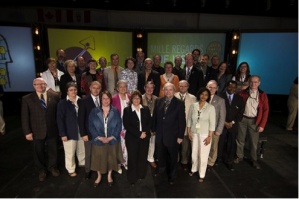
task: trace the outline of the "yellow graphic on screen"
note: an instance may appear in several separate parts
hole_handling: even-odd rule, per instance
[[[6,88],[7,83],[9,87],[11,87],[9,74],[8,67],[8,63],[12,63],[13,61],[9,52],[9,47],[7,42],[5,38],[1,33],[0,36],[0,85],[3,85],[4,88]]]

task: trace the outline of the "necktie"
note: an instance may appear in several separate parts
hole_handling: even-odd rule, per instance
[[[184,100],[184,96],[182,94],[178,94],[180,95],[180,98],[183,102]]]
[[[45,110],[47,107],[43,94],[41,94],[40,99],[42,105]]]
[[[100,105],[98,97],[95,98],[95,103],[96,107],[99,107]]]
[[[232,96],[230,95],[228,96],[229,102],[230,106],[232,101]]]
[[[166,99],[165,102],[164,108],[164,112],[165,114],[169,106],[170,102],[170,100]]]
[[[188,68],[186,78],[186,80],[188,80],[190,75],[190,67],[186,67]]]
[[[114,70],[114,75],[115,87],[115,89],[118,81],[118,76],[117,67],[115,67]]]

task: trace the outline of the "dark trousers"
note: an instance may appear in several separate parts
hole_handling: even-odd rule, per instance
[[[91,156],[92,142],[90,141],[86,141],[84,142],[85,152],[85,172],[90,172],[91,162]]]
[[[161,143],[157,143],[156,145],[158,154],[158,169],[161,169],[166,167],[166,171],[169,179],[173,180],[175,177],[176,166],[178,154],[179,146],[179,144],[176,144],[172,146],[165,146],[162,141]]]
[[[36,169],[40,172],[41,171],[47,172],[45,171],[49,170],[53,169],[51,168],[57,167],[57,138],[56,136],[54,137],[47,137],[44,139],[35,139],[33,140],[34,154],[34,161]]]
[[[139,179],[144,179],[146,175],[147,171],[148,164],[147,163],[147,159],[149,144],[149,137],[148,139],[138,140],[139,141],[134,140],[126,139],[126,145],[128,156],[128,165],[127,178],[130,183],[134,183]]]
[[[236,152],[236,132],[230,132],[224,127],[222,134],[221,133],[218,145],[218,158],[223,160],[223,162],[230,164],[233,162]]]

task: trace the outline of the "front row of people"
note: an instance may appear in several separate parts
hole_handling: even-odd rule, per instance
[[[102,179],[102,174],[108,173],[108,185],[113,186],[112,171],[119,171],[119,165],[125,163],[121,143],[121,132],[125,128],[125,143],[127,150],[127,177],[132,186],[140,179],[146,178],[147,161],[153,158],[148,156],[153,147],[152,140],[154,135],[155,144],[158,161],[156,175],[165,169],[170,185],[174,183],[178,154],[185,135],[191,140],[192,163],[190,177],[197,171],[199,175],[199,181],[203,183],[211,153],[211,146],[214,141],[219,145],[218,158],[222,158],[232,171],[232,162],[241,161],[244,155],[243,150],[246,132],[249,128],[251,157],[254,167],[259,169],[256,157],[257,144],[259,133],[263,132],[267,119],[269,109],[267,95],[258,88],[261,79],[257,76],[251,76],[249,88],[240,94],[242,98],[235,94],[236,82],[230,81],[227,86],[226,96],[221,96],[225,101],[225,105],[226,115],[224,124],[223,137],[214,133],[217,126],[217,111],[211,100],[211,91],[208,87],[200,89],[196,97],[198,101],[189,103],[186,110],[187,92],[180,92],[181,99],[175,96],[175,86],[169,82],[164,85],[164,97],[157,98],[153,105],[151,93],[153,89],[151,84],[145,85],[146,93],[142,96],[138,90],[132,92],[127,106],[122,107],[122,118],[118,109],[112,106],[112,95],[107,91],[101,92],[101,84],[93,81],[90,86],[90,95],[82,99],[77,96],[77,85],[71,82],[67,84],[67,95],[66,99],[59,101],[59,96],[50,91],[46,91],[46,82],[41,78],[34,79],[33,84],[36,91],[23,97],[22,102],[22,126],[26,139],[33,142],[34,148],[35,165],[39,172],[39,180],[44,181],[49,170],[54,177],[60,174],[57,168],[57,136],[60,136],[64,146],[65,156],[65,166],[70,176],[76,176],[76,155],[79,166],[85,166],[85,178],[90,178],[90,170],[97,171],[97,177],[94,183],[94,187],[98,186]],[[179,87],[188,87],[187,81],[181,81]],[[183,160],[185,167],[188,162],[184,156]],[[184,149],[185,157],[189,150]],[[183,142],[188,144],[188,139]]]

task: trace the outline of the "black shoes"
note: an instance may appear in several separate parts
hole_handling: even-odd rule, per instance
[[[41,182],[45,181],[45,180],[47,176],[46,172],[44,171],[40,171],[39,174],[39,181]]]
[[[207,169],[208,171],[212,171],[213,170],[213,166],[207,165]]]
[[[234,171],[234,167],[232,163],[228,163],[227,166],[230,171]]]
[[[60,171],[56,168],[52,168],[50,171],[52,175],[56,177],[60,175]]]
[[[258,170],[261,169],[261,168],[258,162],[257,161],[253,161],[252,164],[254,168]]]
[[[170,185],[174,185],[174,180],[173,179],[169,179],[168,181]]]
[[[85,180],[91,179],[90,178],[90,172],[85,172]]]

